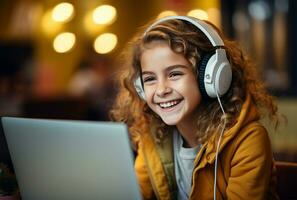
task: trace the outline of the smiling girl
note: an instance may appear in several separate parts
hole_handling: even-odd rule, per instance
[[[112,120],[125,122],[128,126],[137,155],[135,162],[135,170],[144,199],[276,199],[274,165],[270,142],[266,129],[259,122],[261,114],[267,114],[273,122],[278,123],[277,107],[270,96],[255,75],[254,68],[234,42],[222,38],[215,27],[209,23],[188,17],[180,16],[175,16],[162,19],[154,23],[138,34],[131,43],[125,55],[126,64],[119,78],[120,82],[120,89],[111,114]]]

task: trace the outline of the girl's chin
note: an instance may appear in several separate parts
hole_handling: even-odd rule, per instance
[[[175,118],[169,117],[170,118],[166,117],[161,117],[162,121],[166,124],[170,126],[177,125],[178,124],[180,120]]]

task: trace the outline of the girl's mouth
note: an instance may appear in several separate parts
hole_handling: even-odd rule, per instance
[[[182,100],[181,99],[179,100],[175,100],[166,102],[158,103],[159,106],[163,109],[168,109],[173,107],[179,104]]]

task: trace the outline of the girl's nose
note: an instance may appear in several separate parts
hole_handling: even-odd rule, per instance
[[[167,84],[166,83],[165,81],[161,81],[163,82],[159,82],[157,86],[156,93],[159,97],[161,97],[165,96],[170,93],[172,92],[172,88]]]

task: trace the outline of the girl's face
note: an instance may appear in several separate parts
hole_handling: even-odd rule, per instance
[[[141,57],[142,77],[144,84],[144,90],[148,106],[161,117],[164,122],[169,125],[180,125],[190,123],[192,124],[195,116],[195,112],[201,101],[201,96],[197,84],[196,75],[193,71],[190,62],[181,54],[176,53],[165,43],[155,42],[147,49],[145,49]]]

